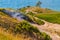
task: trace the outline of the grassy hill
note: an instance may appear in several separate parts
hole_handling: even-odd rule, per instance
[[[0,35],[0,40],[35,40],[33,39],[38,40],[51,40],[50,36],[43,32],[40,32],[37,28],[33,26],[26,20],[18,21],[17,19],[13,18],[5,13],[1,11],[2,10],[4,9],[0,9]],[[34,21],[34,20],[33,19],[33,21]],[[36,21],[35,20],[35,22],[36,22]],[[41,23],[40,22],[40,24],[41,24]]]

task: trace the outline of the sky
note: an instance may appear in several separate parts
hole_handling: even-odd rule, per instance
[[[16,9],[24,7],[30,5],[31,6],[35,6],[38,1],[41,1],[42,3],[41,7],[44,8],[48,8],[54,10],[60,11],[60,0],[0,0],[0,8],[11,8]]]

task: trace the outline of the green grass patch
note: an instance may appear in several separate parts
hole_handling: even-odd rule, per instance
[[[38,14],[35,16],[41,19],[45,20],[52,23],[56,23],[60,24],[60,13],[54,13],[56,14],[50,13],[52,14]]]

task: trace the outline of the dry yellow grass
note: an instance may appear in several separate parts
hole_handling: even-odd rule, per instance
[[[0,37],[1,37],[0,39],[2,40],[2,39],[5,40],[6,39],[6,40],[30,40],[31,38],[24,38],[23,35],[20,35],[21,34],[13,35],[13,34],[7,31],[5,31],[5,29],[1,27],[0,27]],[[2,38],[1,35],[3,35]],[[3,38],[4,38],[4,39]]]

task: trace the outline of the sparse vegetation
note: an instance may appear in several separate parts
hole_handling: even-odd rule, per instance
[[[15,27],[16,30],[15,30],[16,32],[20,32],[21,33],[22,32],[25,33],[25,32],[23,32],[23,31],[27,31],[27,33],[31,34],[30,36],[33,34],[34,35],[33,33],[34,33],[38,36],[37,38],[39,38],[41,40],[43,39],[43,40],[51,40],[51,38],[48,35],[46,35],[47,34],[39,31],[36,27],[34,27],[27,22],[25,21],[21,22]],[[20,31],[22,31],[20,32]],[[32,34],[31,33],[32,33]]]
[[[44,22],[37,18],[33,15],[32,14],[34,13],[28,13],[25,15],[29,18],[28,21],[29,19],[31,23],[36,23],[34,24],[43,25],[44,23]],[[33,22],[31,22],[31,21],[32,21]]]

